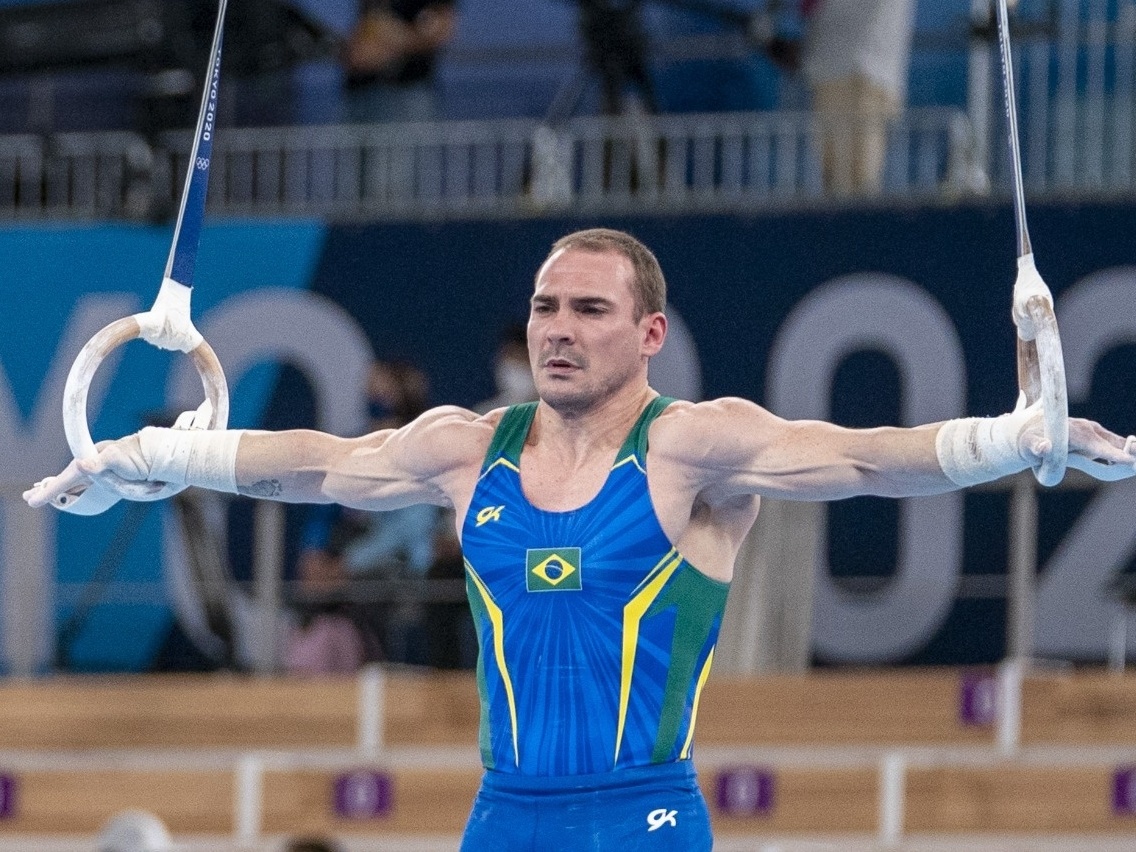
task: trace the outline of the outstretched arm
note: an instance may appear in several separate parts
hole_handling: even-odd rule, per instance
[[[1037,410],[1029,408],[995,418],[969,418],[910,428],[850,429],[819,421],[788,421],[742,399],[724,399],[680,408],[664,429],[669,440],[662,442],[678,464],[689,467],[708,500],[751,494],[806,501],[832,500],[861,495],[903,497],[936,494],[1006,476],[1036,464],[1048,449]],[[1136,474],[1136,439],[1125,439],[1090,421],[1070,419],[1070,453],[1123,467],[1129,476]]]
[[[309,430],[271,432],[238,430],[225,432],[148,428],[122,439],[102,445],[96,458],[71,463],[61,474],[38,483],[23,496],[31,506],[43,506],[59,494],[78,489],[110,472],[126,479],[172,482],[287,502],[338,503],[365,509],[384,510],[421,502],[447,505],[446,479],[477,455],[481,430],[473,425],[476,415],[458,408],[444,407],[431,410],[401,429],[380,431],[351,440]]]

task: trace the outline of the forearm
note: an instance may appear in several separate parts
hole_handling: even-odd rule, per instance
[[[852,434],[863,435],[862,457],[873,460],[864,477],[869,488],[864,493],[898,497],[934,494],[995,480],[1018,472],[1030,466],[1022,446],[1023,435],[1032,421],[1036,421],[1038,414],[1032,408],[1018,410],[998,417],[957,419],[910,429],[884,429]]]
[[[245,430],[224,431],[164,429],[150,427],[103,450],[102,465],[129,479],[144,479],[280,501],[321,503],[332,502],[324,487],[328,473],[346,451],[347,440],[308,430],[273,432]]]
[[[817,421],[798,421],[786,424],[776,446],[761,457],[763,487],[756,489],[768,496],[807,501],[828,501],[866,495],[892,497],[924,496],[946,492],[958,488],[943,472],[936,453],[936,437],[940,423],[912,428],[884,427],[868,429],[849,429]]]
[[[850,474],[847,484],[848,492],[839,496],[854,496],[869,495],[897,498],[940,494],[954,490],[958,487],[944,472],[936,451],[936,439],[942,424],[930,424],[913,428],[889,427],[850,431],[846,460]]]
[[[344,451],[345,439],[310,430],[295,430],[272,432],[248,430],[241,435],[236,453],[234,471],[236,492],[244,496],[298,503],[327,503],[334,501],[325,488],[327,477]]]

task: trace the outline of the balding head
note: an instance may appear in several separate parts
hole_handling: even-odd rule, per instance
[[[661,268],[655,256],[645,245],[629,234],[614,229],[592,228],[571,233],[557,240],[550,250],[549,258],[563,250],[581,250],[599,253],[612,252],[622,255],[630,261],[634,276],[631,282],[638,319],[646,314],[666,311],[666,284]]]

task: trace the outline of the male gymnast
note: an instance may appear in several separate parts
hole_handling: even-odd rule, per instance
[[[1037,408],[910,428],[849,429],[818,421],[786,421],[749,401],[731,397],[696,404],[663,398],[648,385],[648,364],[666,339],[664,277],[652,252],[626,233],[594,228],[558,240],[535,277],[527,343],[539,401],[479,415],[456,407],[436,407],[404,427],[348,440],[314,431],[212,431],[152,428],[101,446],[97,457],[76,463],[25,492],[29,504],[42,507],[61,493],[103,487],[108,471],[128,479],[179,483],[288,502],[335,502],[365,510],[390,510],[420,501],[454,508],[464,551],[468,593],[479,635],[480,748],[486,771],[463,838],[463,852],[487,850],[710,850],[709,816],[692,768],[692,742],[701,691],[709,673],[735,557],[764,497],[818,501],[865,495],[900,497],[936,494],[1002,477],[1036,465],[1049,450]],[[1127,440],[1088,420],[1070,420],[1069,453],[1136,472],[1136,437]]]

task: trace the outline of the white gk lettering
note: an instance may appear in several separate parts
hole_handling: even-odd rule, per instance
[[[649,825],[648,832],[652,832],[668,824],[673,827],[677,827],[677,811],[660,808],[649,813],[647,817],[647,821]]]

